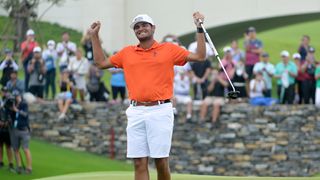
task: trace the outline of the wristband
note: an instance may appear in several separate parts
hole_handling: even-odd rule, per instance
[[[201,27],[197,27],[197,33],[204,33],[204,31]]]

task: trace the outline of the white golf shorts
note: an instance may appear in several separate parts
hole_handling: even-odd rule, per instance
[[[139,158],[143,157],[160,158],[170,157],[169,156],[171,145],[173,129],[174,122],[173,109],[171,102],[153,106],[134,106],[130,105],[126,111],[128,121],[127,128],[127,158]]]

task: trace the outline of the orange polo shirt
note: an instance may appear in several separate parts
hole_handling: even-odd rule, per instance
[[[110,60],[113,65],[118,68],[123,68],[129,96],[130,100],[145,101],[152,101],[170,99],[173,95],[173,82],[174,72],[173,65],[183,65],[186,63],[186,59],[190,52],[174,44],[170,43],[162,43],[160,44],[155,41],[151,48],[147,49],[143,49],[138,46],[130,46],[126,47],[114,55],[110,57]]]

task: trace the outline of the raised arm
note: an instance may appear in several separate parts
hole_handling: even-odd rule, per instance
[[[97,67],[101,69],[104,69],[114,67],[114,66],[110,61],[105,55],[101,46],[99,35],[99,32],[101,24],[99,21],[95,21],[97,22],[92,23],[91,27],[88,30],[88,34],[91,38],[93,49],[94,62]]]
[[[198,12],[195,12],[193,15],[194,22],[197,28],[197,33],[196,37],[197,41],[197,48],[196,53],[190,53],[187,58],[187,61],[204,61],[206,58],[206,48],[205,37],[200,24],[199,20],[200,18],[203,23],[204,19],[204,16]]]

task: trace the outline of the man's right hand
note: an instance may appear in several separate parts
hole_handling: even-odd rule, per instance
[[[95,21],[97,22],[93,22],[90,27],[87,31],[87,34],[91,37],[95,35],[98,35],[100,28],[101,24],[100,21]]]

